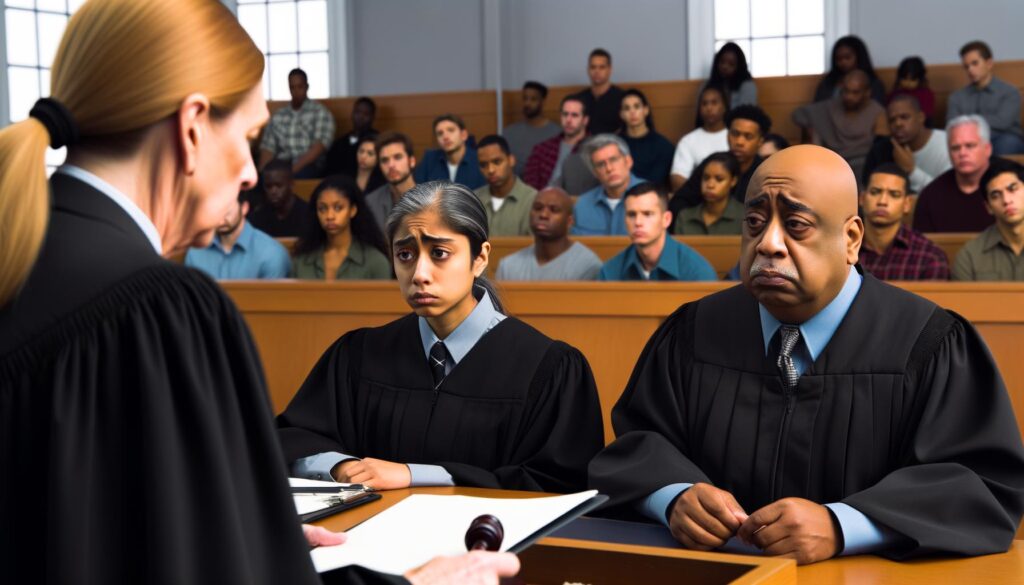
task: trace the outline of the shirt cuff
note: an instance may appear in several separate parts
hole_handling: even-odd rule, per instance
[[[677,483],[668,485],[652,493],[640,503],[640,512],[646,516],[666,526],[669,526],[669,507],[677,497],[694,485],[690,483]]]
[[[451,475],[442,466],[419,464],[406,464],[410,471],[411,487],[436,486],[453,486],[455,485]]]
[[[335,452],[325,452],[301,458],[294,461],[291,467],[291,473],[293,477],[316,480],[327,481],[334,481],[331,471],[338,463],[348,460],[358,460],[359,458],[346,454]]]
[[[871,553],[891,547],[899,537],[898,533],[878,524],[856,509],[844,503],[831,503],[825,504],[835,516],[840,526],[845,546],[838,556],[846,556]]]

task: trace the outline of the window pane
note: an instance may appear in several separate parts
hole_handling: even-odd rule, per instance
[[[13,122],[24,120],[39,96],[39,74],[38,69],[17,67],[9,67],[8,71],[10,119]]]
[[[785,0],[756,0],[751,3],[751,24],[753,37],[777,37],[786,35],[786,25]]]
[[[4,4],[9,7],[31,8],[35,8],[34,0],[5,0]]]
[[[302,1],[298,3],[298,21],[301,31],[299,38],[299,51],[328,51],[327,11],[326,2],[322,0],[313,1]]]
[[[68,8],[70,14],[74,14],[77,10],[86,0],[68,0]]]
[[[36,7],[40,10],[44,10],[63,13],[67,10],[66,0],[36,0]]]
[[[787,58],[786,53],[786,38],[774,38],[772,39],[755,39],[752,43],[752,55],[751,72],[754,77],[766,77],[786,75]]]
[[[40,97],[50,97],[51,81],[51,73],[50,69],[42,69],[40,72]]]
[[[51,66],[53,61],[68,20],[66,16],[55,14],[41,13],[38,18],[39,20],[39,32],[40,64],[45,67]]]
[[[814,36],[810,37],[797,37],[788,39],[788,75],[819,74],[825,71],[825,49],[824,36]]]
[[[265,54],[268,50],[267,43],[267,35],[266,8],[263,4],[254,6],[238,6],[238,19],[241,26],[245,29],[261,52]]]
[[[750,32],[749,0],[714,0],[715,39],[725,39],[749,36]]]
[[[270,69],[269,73],[270,77],[271,97],[272,100],[290,100],[290,95],[288,84],[288,72],[298,66],[298,59],[296,54],[271,55],[269,61]]]
[[[38,65],[36,30],[34,13],[29,11],[8,9],[5,16],[6,20],[7,48],[7,63],[13,65],[26,65],[33,66]]]
[[[269,25],[269,49],[271,53],[293,52],[297,51],[296,5],[290,1],[286,3],[274,3],[269,5],[268,21]]]
[[[307,73],[309,84],[308,97],[318,99],[329,97],[330,93],[328,57],[327,53],[322,52],[320,53],[302,53],[299,57],[299,66]]]
[[[788,18],[788,34],[792,36],[797,35],[824,34],[824,0],[788,0],[787,14]]]

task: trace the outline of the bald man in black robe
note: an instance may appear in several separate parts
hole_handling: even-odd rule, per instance
[[[856,264],[863,234],[854,175],[844,160],[829,150],[810,145],[789,148],[768,159],[757,171],[747,193],[741,260],[743,284],[688,304],[671,315],[648,342],[612,415],[617,439],[590,463],[590,485],[611,496],[608,512],[622,516],[641,514],[667,525],[676,539],[688,548],[707,550],[740,543],[805,564],[843,554],[876,553],[896,560],[933,554],[978,555],[1008,550],[1024,510],[1024,446],[1003,381],[979,334],[964,318],[864,273]]]

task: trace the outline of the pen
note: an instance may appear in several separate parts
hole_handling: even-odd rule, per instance
[[[369,489],[361,484],[347,484],[349,485],[329,486],[321,486],[291,487],[291,493],[296,494],[313,494],[320,493],[335,494],[347,491],[366,491]]]

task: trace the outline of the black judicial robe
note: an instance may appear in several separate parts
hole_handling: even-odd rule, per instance
[[[447,376],[436,392],[420,336],[415,313],[381,327],[355,330],[344,335],[327,350],[277,422],[287,461],[318,453],[331,451],[398,462],[441,465],[450,473],[456,485],[551,492],[570,492],[585,489],[587,463],[603,447],[603,426],[596,387],[587,361],[575,348],[549,338],[519,320],[509,316],[487,332]]]
[[[318,583],[288,489],[260,362],[242,316],[214,282],[199,272],[169,263],[156,254],[137,225],[112,200],[76,179],[58,173],[51,181],[53,201],[46,242],[30,277],[15,299],[0,312],[0,582],[45,583]],[[349,583],[386,578],[352,568]]]
[[[860,292],[826,348],[787,396],[772,358],[765,355],[756,300],[740,285],[683,306],[665,321],[647,344],[612,415],[617,439],[590,464],[591,486],[611,496],[609,513],[630,514],[647,495],[669,484],[707,482],[732,493],[748,513],[783,497],[800,497],[820,503],[843,502],[904,536],[899,548],[882,553],[896,559],[940,553],[975,555],[1007,550],[1024,512],[1024,448],[1004,384],[983,341],[968,322],[930,302],[865,275]]]

